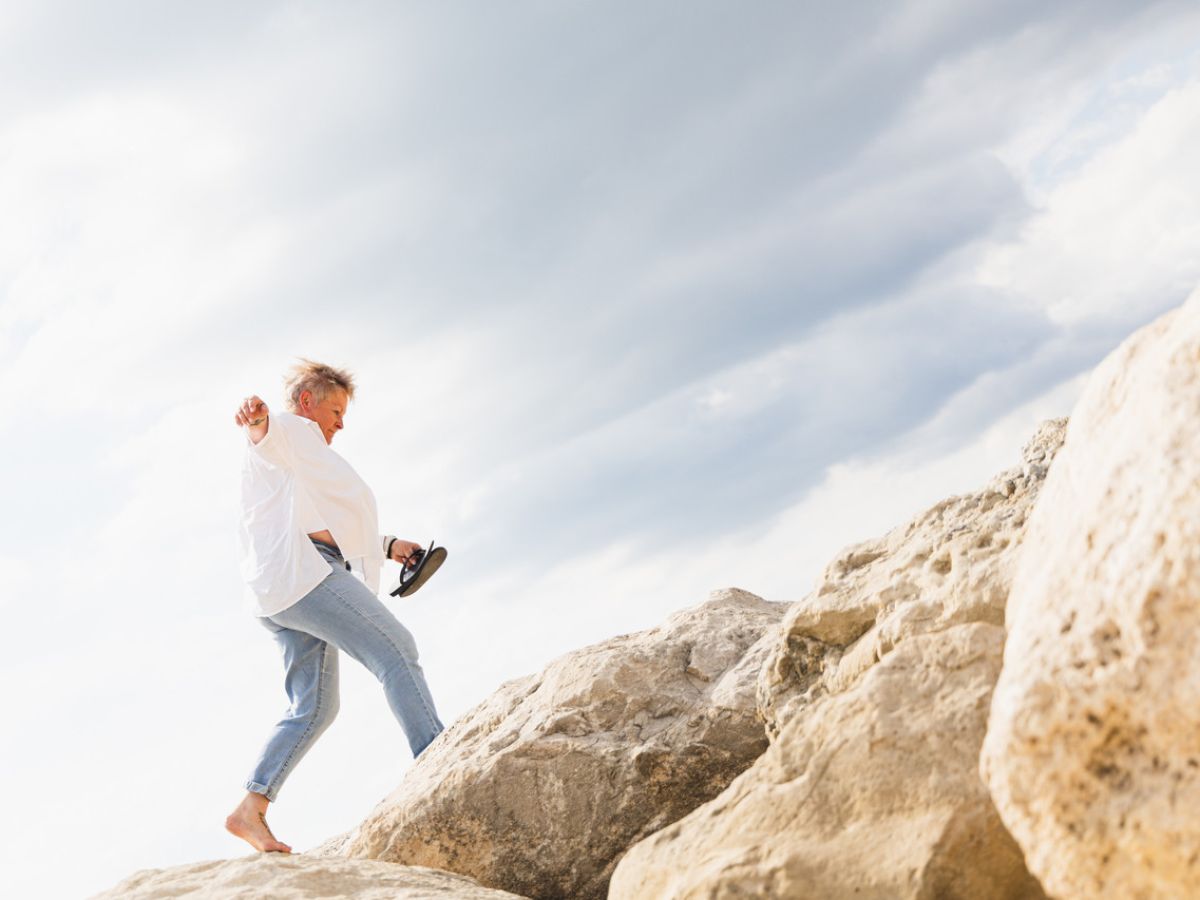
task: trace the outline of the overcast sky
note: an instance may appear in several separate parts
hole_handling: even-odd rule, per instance
[[[1182,301],[1200,278],[1200,14],[1187,2],[750,2],[278,3],[44,2],[0,5],[0,375],[6,387],[0,607],[11,639],[0,665],[8,690],[0,741],[6,882],[21,895],[76,897],[107,888],[134,870],[245,853],[221,827],[284,700],[277,648],[242,603],[233,532],[242,437],[231,421],[237,402],[253,391],[281,410],[281,373],[301,354],[352,369],[361,386],[334,447],[362,472],[380,500],[382,530],[450,547],[447,568],[397,612],[414,633],[443,719],[455,719],[506,679],[537,670],[559,653],[659,621],[731,584],[781,602],[801,599],[832,554],[1013,463],[1040,418],[1068,413],[1088,371],[1132,330]],[[293,774],[270,813],[277,834],[301,850],[353,825],[401,779],[409,751],[376,683],[354,664],[344,666],[342,716]]]

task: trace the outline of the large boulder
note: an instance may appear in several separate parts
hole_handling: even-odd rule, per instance
[[[137,872],[110,890],[96,896],[93,900],[162,900],[184,896],[202,896],[211,900],[301,900],[354,897],[358,900],[443,900],[449,896],[460,900],[519,900],[516,895],[483,887],[471,879],[451,873],[368,860],[354,860],[271,853],[228,860],[209,861]]]
[[[1059,897],[1195,897],[1200,879],[1200,620],[1200,293],[1185,305],[1133,335],[1094,372],[1072,416],[1067,438],[1032,517],[1008,609],[1009,635],[983,753],[983,772],[1000,813],[1048,891]]]
[[[619,864],[611,885],[612,898],[746,896],[845,898],[1033,898],[1043,894],[1024,866],[1021,851],[1002,825],[977,771],[992,689],[999,673],[1004,639],[1003,616],[1017,551],[1025,533],[1026,519],[1063,435],[1064,421],[1047,422],[1025,449],[1023,466],[1000,475],[979,492],[946,500],[880,539],[850,547],[828,566],[815,592],[790,608],[758,684],[759,703],[773,741],[769,750],[721,796],[633,848]]]
[[[356,830],[327,849],[346,855],[435,867],[469,875],[483,883],[533,897],[603,898],[616,860],[631,845],[717,795],[768,746],[755,709],[756,679],[772,643],[765,633],[780,620],[785,608],[742,591],[727,589],[700,606],[674,615],[660,628],[611,640],[561,657],[539,675],[510,682],[453,726],[421,755],[398,788]]]

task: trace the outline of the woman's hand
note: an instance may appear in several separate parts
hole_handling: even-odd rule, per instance
[[[242,404],[235,415],[235,423],[239,426],[260,426],[266,422],[270,411],[266,404],[256,394],[244,399]]]
[[[266,404],[256,395],[252,395],[243,400],[242,405],[235,414],[235,425],[248,427],[252,443],[258,444],[267,433],[269,426],[269,410]]]
[[[395,561],[406,565],[408,564],[414,552],[422,550],[421,545],[411,542],[398,539],[392,543],[390,551],[390,558]]]

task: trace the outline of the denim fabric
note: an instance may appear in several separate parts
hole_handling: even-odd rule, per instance
[[[314,545],[330,565],[330,575],[296,603],[277,614],[258,619],[273,634],[282,651],[285,670],[285,688],[291,705],[281,720],[275,725],[245,786],[247,790],[263,794],[272,802],[291,770],[333,720],[338,710],[338,647],[361,663],[381,681],[391,709],[406,735],[414,756],[419,755],[443,729],[421,669],[413,636],[360,580],[350,573],[349,566],[335,547],[313,540]]]

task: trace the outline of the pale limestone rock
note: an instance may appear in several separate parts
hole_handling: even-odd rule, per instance
[[[1005,605],[1019,544],[1032,506],[1065,432],[1065,418],[1044,423],[1023,449],[1023,466],[1001,473],[979,492],[947,499],[881,538],[846,548],[826,569],[815,592],[789,609],[782,625],[782,639],[758,683],[759,706],[772,735],[800,709],[824,693],[845,691],[902,638],[969,622],[1003,624]]]
[[[759,700],[773,746],[721,796],[633,848],[618,866],[611,887],[611,898],[756,896],[834,898],[1031,898],[1043,895],[997,815],[977,772],[991,692],[1001,666],[1004,609],[1017,549],[1025,533],[1025,521],[1063,435],[1064,421],[1047,422],[1025,449],[1023,466],[1000,475],[980,492],[946,500],[884,537],[848,548],[828,567],[816,592],[790,608],[758,685]]]
[[[610,888],[610,898],[797,897],[890,900],[897,898],[1020,898],[1041,896],[1036,884],[1024,870],[1019,851],[1007,836],[976,776],[979,741],[1002,651],[1003,628],[977,622],[903,640],[848,691],[825,696],[786,724],[766,754],[715,800],[634,847],[616,869]]]
[[[511,682],[456,723],[419,758],[400,785],[354,832],[325,846],[324,851],[429,866],[470,875],[485,884],[536,897],[603,898],[616,859],[631,845],[717,795],[766,748],[766,736],[755,710],[755,681],[773,641],[765,632],[780,620],[785,607],[733,589],[716,593],[709,602],[674,615],[658,629],[617,638],[562,656],[537,676]]]
[[[159,900],[194,895],[214,900],[306,900],[310,898],[355,898],[359,900],[517,900],[517,895],[487,888],[464,876],[420,867],[403,866],[372,860],[357,860],[272,853],[227,860],[210,861],[138,872],[93,900]]]
[[[1009,635],[984,747],[982,770],[1001,816],[1024,850],[1030,867],[1055,897],[1196,897],[1200,880],[1200,591],[1200,301],[1198,292],[1181,308],[1137,332],[1095,370],[1073,414],[1068,435],[1031,520],[1008,608]]]

